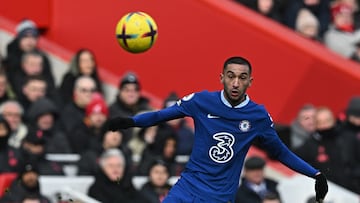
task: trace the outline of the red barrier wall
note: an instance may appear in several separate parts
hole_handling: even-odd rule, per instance
[[[129,70],[135,71],[139,76],[145,90],[152,93],[161,98],[165,98],[169,91],[175,90],[181,95],[205,89],[212,90],[221,88],[219,77],[223,62],[228,57],[234,55],[241,55],[250,59],[254,67],[254,83],[250,90],[250,97],[259,103],[265,104],[276,121],[287,123],[295,116],[298,108],[303,104],[309,102],[319,105],[328,105],[336,112],[342,111],[351,95],[360,94],[360,66],[328,51],[325,47],[302,38],[286,28],[256,14],[231,1],[207,0],[179,0],[165,1],[155,0],[151,1],[145,0],[130,1],[120,0],[97,1],[93,0],[61,1],[49,0],[51,5],[48,30],[45,34],[47,38],[73,51],[83,47],[87,47],[93,49],[101,66],[118,76]],[[152,49],[142,54],[132,54],[124,52],[118,45],[115,38],[115,26],[118,20],[125,14],[132,11],[143,11],[151,15],[157,23],[159,28],[159,35],[158,40]],[[12,8],[13,4],[5,1],[3,6],[13,10],[15,14],[22,15]],[[114,84],[119,81],[112,79]]]

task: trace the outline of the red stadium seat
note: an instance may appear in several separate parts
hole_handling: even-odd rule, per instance
[[[1,174],[0,175],[0,197],[2,197],[8,187],[9,187],[13,180],[17,177],[17,173],[3,173]]]

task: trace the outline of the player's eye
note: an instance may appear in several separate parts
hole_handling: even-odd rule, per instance
[[[229,74],[228,77],[229,78],[231,79],[235,77],[234,76],[233,74]]]

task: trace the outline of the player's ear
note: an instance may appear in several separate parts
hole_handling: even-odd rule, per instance
[[[247,87],[251,87],[253,81],[253,77],[250,77],[250,78],[249,86]]]
[[[220,83],[224,84],[224,74],[222,73],[220,73]]]

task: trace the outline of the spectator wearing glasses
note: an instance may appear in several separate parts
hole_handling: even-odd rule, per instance
[[[85,117],[85,109],[87,105],[92,101],[93,93],[97,90],[95,81],[91,77],[87,76],[81,76],[76,80],[73,92],[73,97],[72,101],[65,105],[60,115],[60,124],[67,135],[77,126],[82,122]]]
[[[22,140],[24,139],[28,131],[27,126],[23,123],[22,119],[23,113],[23,109],[20,103],[15,100],[10,100],[1,104],[0,109],[0,113],[8,123],[11,129],[11,134],[8,143],[11,147],[18,148],[20,148]]]

